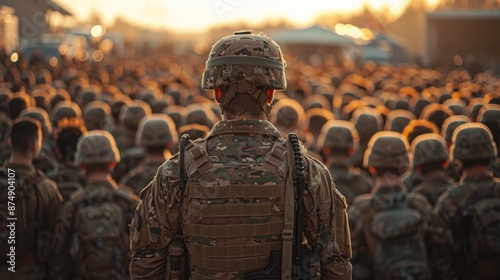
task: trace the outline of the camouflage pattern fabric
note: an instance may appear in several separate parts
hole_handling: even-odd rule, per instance
[[[57,263],[61,261],[61,256],[52,253],[50,248],[55,226],[63,207],[63,200],[54,182],[44,177],[42,172],[36,170],[33,166],[7,162],[2,168],[6,173],[8,168],[15,170],[16,176],[24,182],[25,189],[23,190],[20,181],[16,181],[16,210],[15,214],[18,219],[16,231],[16,268],[15,279],[53,279],[52,269]],[[4,246],[3,242],[7,243],[6,226],[0,230],[1,234],[0,239],[1,248],[0,279],[10,279],[14,274],[7,270],[7,252],[3,251]],[[3,200],[2,205],[6,206],[7,196],[6,186],[0,185]],[[25,217],[26,229],[22,229],[23,217]],[[7,181],[2,178],[2,183]],[[6,216],[1,218],[6,221]],[[25,201],[21,203],[21,197]],[[22,210],[26,208],[26,213]]]
[[[138,199],[132,192],[119,186],[114,181],[104,181],[100,182],[89,182],[84,189],[72,194],[70,199],[65,205],[63,212],[56,226],[53,248],[55,254],[66,257],[55,268],[56,279],[127,279],[128,272],[129,252],[127,248],[128,244],[129,223],[132,219]]]
[[[434,207],[440,195],[453,186],[453,180],[444,173],[438,175],[431,178],[425,178],[424,176],[424,181],[412,188],[411,192],[419,193],[426,197],[428,202]]]
[[[405,186],[398,184],[383,186],[376,186],[371,193],[358,196],[350,207],[348,211],[353,253],[353,279],[389,279],[389,275],[382,275],[376,270],[382,267],[374,267],[376,262],[374,254],[376,249],[374,233],[378,227],[383,227],[383,223],[373,223],[375,214],[382,209],[387,209],[394,207],[393,202]],[[408,213],[408,210],[416,210],[421,219],[422,239],[426,245],[430,243],[428,239],[431,225],[433,221],[433,215],[431,206],[422,195],[415,193],[406,193],[406,202],[407,207],[403,208],[404,212],[397,214],[392,223],[397,224],[415,214],[417,212]],[[400,261],[407,261],[411,262],[417,256],[407,255],[398,255]],[[377,261],[383,262],[393,258],[397,254],[394,252]],[[393,242],[388,239],[386,245],[390,246],[394,245],[396,249],[398,244]],[[378,228],[379,233],[385,229]],[[398,253],[404,253],[404,251],[395,251]],[[380,241],[383,242],[379,246],[384,246],[384,241]],[[424,277],[416,279],[429,279]],[[396,279],[405,279],[403,278],[393,278]]]
[[[361,173],[359,169],[355,168],[350,168],[343,166],[330,166],[329,169],[336,187],[339,191],[346,199],[347,204],[351,205],[355,197],[362,194],[370,193],[373,187],[371,180]]]
[[[47,176],[56,183],[61,194],[64,200],[64,201],[68,201],[72,193],[78,190],[83,189],[86,184],[86,176],[85,172],[81,169],[77,167],[68,166],[64,165],[56,172],[51,172],[47,173]]]
[[[130,267],[132,279],[160,279],[164,276],[167,253],[166,249],[180,225],[185,229],[196,223],[220,224],[222,220],[218,218],[188,219],[185,211],[181,209],[180,200],[178,154],[162,165],[153,181],[140,194],[141,201],[131,226],[131,239],[132,261]],[[306,179],[308,190],[304,196],[305,213],[304,220],[305,236],[313,250],[318,253],[321,264],[321,279],[349,279],[351,271],[349,260],[351,252],[345,200],[336,189],[326,168],[319,162],[306,156],[305,161]],[[214,164],[222,167],[229,162],[236,165],[239,161],[247,164],[258,160],[271,150],[276,140],[282,138],[274,126],[267,121],[255,120],[239,120],[237,121],[222,121],[215,125],[211,133],[207,138],[207,151]],[[244,279],[239,271],[211,271],[203,277],[222,279]],[[221,188],[234,179],[228,174],[221,173],[221,178],[214,176],[211,182],[200,182],[198,183]],[[218,243],[224,242],[225,238],[215,238],[212,243],[197,239],[210,249],[214,249]],[[255,182],[259,182],[260,174],[248,174]],[[188,198],[183,200],[182,209],[188,209]],[[199,268],[191,274],[209,272]],[[246,222],[250,226],[256,222],[250,220]],[[267,267],[267,262],[260,267]],[[319,263],[312,266],[319,268]],[[278,236],[277,243],[281,241]],[[186,193],[187,198],[191,194]]]
[[[423,177],[421,173],[414,170],[413,170],[403,178],[403,183],[406,187],[408,191],[410,191],[416,186],[420,184],[424,181]]]
[[[444,193],[437,202],[434,212],[436,217],[434,234],[432,240],[435,251],[435,279],[483,279],[496,279],[500,272],[499,266],[500,262],[500,233],[497,228],[500,223],[500,180],[487,174],[462,178],[460,184]],[[469,254],[465,256],[464,232],[466,227],[464,215],[464,210],[474,214],[474,208],[485,203],[497,203],[494,207],[482,212],[482,217],[472,217],[469,227]],[[475,224],[475,220],[482,220],[484,227],[477,233],[474,228],[478,229],[482,227]],[[490,231],[486,231],[488,224]]]
[[[119,181],[132,169],[137,166],[144,160],[145,156],[144,149],[138,146],[134,146],[121,152],[121,161],[118,163],[113,172],[113,179]]]
[[[163,163],[149,163],[147,164],[140,164],[135,168],[129,171],[120,181],[120,183],[133,189],[138,196],[142,190],[152,181],[157,173],[158,168]]]

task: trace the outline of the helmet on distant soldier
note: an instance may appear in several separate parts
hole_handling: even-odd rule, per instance
[[[467,123],[459,126],[455,131],[452,138],[452,144],[450,148],[451,160],[457,159],[462,161],[479,160],[493,159],[496,157],[497,153],[495,142],[493,141],[491,133],[485,125],[481,123]]]
[[[86,133],[80,138],[77,145],[76,160],[76,165],[83,165],[102,164],[115,163],[120,161],[120,155],[116,145],[115,139],[113,137],[109,132],[101,130],[95,130]]]
[[[340,120],[330,120],[323,126],[322,131],[318,139],[318,147],[327,148],[333,150],[347,150],[351,153],[358,149],[359,142],[359,138],[358,133],[355,127],[351,122]]]
[[[153,114],[153,115],[145,117],[141,120],[136,136],[136,143],[143,146],[150,147],[158,147],[171,148],[177,144],[178,138],[177,132],[174,121],[168,116],[163,114]]]
[[[31,108],[23,110],[20,115],[20,117],[26,116],[29,117],[36,119],[41,122],[43,135],[44,138],[48,137],[48,135],[52,133],[52,126],[49,119],[47,112],[44,109],[36,107]]]
[[[470,122],[470,120],[467,116],[459,115],[455,115],[457,116],[452,116],[447,118],[443,124],[442,134],[441,134],[444,138],[445,142],[449,145],[451,145],[452,137],[454,132],[457,127],[463,124]]]
[[[148,103],[144,101],[138,100],[134,100],[132,104],[131,104],[122,111],[121,120],[125,127],[134,130],[138,127],[139,123],[143,117],[151,115],[151,109]]]
[[[404,174],[410,167],[409,153],[409,146],[407,141],[402,134],[395,132],[384,131],[380,132],[377,132],[371,139],[368,144],[367,150],[365,152],[363,165],[367,168],[373,167],[377,169],[388,169],[395,170],[400,175]]]
[[[57,123],[64,118],[81,118],[82,116],[81,110],[79,106],[75,103],[70,101],[61,101],[52,109],[51,114],[51,120],[54,127],[57,127]]]
[[[110,124],[111,110],[110,106],[106,102],[100,101],[92,101],[85,106],[84,111],[84,117],[85,123],[87,130],[92,131],[90,130],[104,129],[105,126]]]
[[[387,119],[385,125],[385,130],[389,131],[393,131],[401,133],[403,132],[405,127],[410,123],[410,121],[415,119],[415,115],[409,111],[405,110],[398,109],[392,111],[388,114]]]
[[[285,90],[286,86],[285,69],[286,63],[279,47],[272,39],[261,34],[255,34],[250,31],[240,31],[223,38],[214,44],[211,50],[202,79],[202,87],[206,90],[215,89],[216,99],[223,113],[235,94],[242,93],[247,93],[251,95],[253,99],[259,103],[266,114],[268,116],[271,108],[272,94],[270,97],[268,89],[277,90]],[[222,94],[221,89],[225,89]]]
[[[449,152],[445,142],[442,136],[432,133],[428,133],[419,136],[415,138],[411,145],[411,149],[413,156],[413,167],[421,166],[426,164],[440,162],[446,162],[449,158]]]

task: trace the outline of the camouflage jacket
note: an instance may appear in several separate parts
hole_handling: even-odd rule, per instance
[[[367,178],[356,168],[350,168],[346,166],[330,166],[329,169],[336,187],[342,195],[344,195],[349,206],[353,202],[355,197],[361,194],[370,193],[373,187],[369,180],[371,178]]]
[[[63,164],[58,170],[53,170],[47,173],[47,176],[57,184],[60,192],[63,197],[64,201],[68,201],[70,197],[71,193],[79,189],[83,189],[86,184],[86,176],[85,172],[81,169],[77,167],[70,166]]]
[[[120,183],[133,189],[137,195],[152,181],[157,173],[158,167],[162,164],[152,163],[144,163],[129,171],[120,181]]]
[[[425,196],[430,204],[434,207],[440,195],[447,190],[452,187],[453,183],[453,179],[449,178],[444,172],[433,177],[427,179],[425,175],[423,177],[424,181],[412,188],[411,192],[416,192],[421,194]]]
[[[175,155],[160,167],[154,180],[141,192],[139,205],[131,227],[131,241],[132,259],[130,267],[132,279],[163,279],[167,257],[167,247],[180,226],[185,225],[184,218],[185,212],[181,213],[178,165],[178,155]],[[305,156],[306,181],[308,185],[308,190],[304,195],[305,214],[304,219],[304,233],[310,245],[319,248],[319,255],[321,262],[321,279],[351,279],[351,266],[349,262],[351,255],[350,235],[348,225],[345,198],[336,190],[329,173],[325,166],[318,161]],[[259,120],[238,120],[236,121],[222,121],[215,125],[211,132],[206,138],[209,156],[216,153],[218,149],[230,149],[235,151],[229,155],[237,161],[246,161],[270,151],[275,141],[282,136],[270,122]],[[218,135],[218,131],[228,126],[239,133]],[[219,279],[243,279],[236,271],[233,275],[223,275]],[[182,209],[187,209],[187,199],[183,199]],[[224,143],[219,140],[224,139],[231,143]],[[251,130],[260,132],[253,134]]]
[[[37,176],[36,182],[36,188],[31,188],[28,184],[28,191],[26,199],[25,213],[27,221],[27,236],[25,236],[27,242],[22,242],[23,237],[16,235],[16,250],[17,254],[15,279],[52,279],[51,273],[53,272],[52,268],[61,260],[60,256],[51,253],[50,247],[53,234],[57,219],[63,208],[63,201],[55,183],[49,179],[45,178],[43,173],[36,170],[33,166],[29,165],[5,162],[7,163],[2,168],[15,170],[16,176],[23,180],[29,177]],[[10,279],[13,274],[4,269],[4,263],[1,264],[0,279]],[[22,209],[21,205],[16,205],[16,215],[23,215]],[[22,251],[27,253],[24,258],[19,258]],[[20,227],[22,219],[18,217],[18,222],[17,226]],[[7,203],[7,198],[0,203]]]
[[[119,205],[123,212],[122,216],[126,226],[132,220],[135,209],[138,203],[138,197],[131,192],[128,188],[123,188],[110,179],[109,181],[93,182],[88,182],[84,189],[77,191],[71,195],[70,199],[66,203],[63,210],[63,214],[60,216],[56,226],[52,248],[55,254],[64,257],[64,260],[59,262],[55,268],[53,279],[79,279],[78,271],[83,264],[78,263],[71,255],[70,250],[74,250],[73,247],[79,233],[75,231],[76,214],[83,198],[90,202],[92,199],[88,197],[89,190],[101,189],[112,194],[113,201]],[[128,227],[122,230],[128,237],[129,231]],[[126,268],[126,263],[123,263],[124,269]],[[110,279],[110,275],[105,279]],[[126,275],[124,271],[122,275]]]
[[[385,186],[377,185],[370,194],[364,194],[356,197],[353,203],[349,208],[348,214],[351,233],[353,256],[353,279],[373,279],[373,257],[370,252],[366,234],[372,226],[371,220],[366,221],[367,213],[372,210],[379,210],[384,208],[384,204],[391,199],[404,187],[400,184]],[[425,236],[425,241],[428,246],[429,239],[433,218],[432,207],[423,196],[417,193],[407,193],[406,197],[409,207],[416,210],[422,214]],[[375,204],[372,198],[376,195],[380,195]]]
[[[463,177],[458,186],[452,188],[441,196],[438,200],[434,209],[435,217],[435,228],[432,239],[435,258],[435,266],[434,271],[435,279],[454,279],[463,277],[465,268],[465,259],[463,255],[463,222],[462,213],[481,197],[485,198],[500,197],[500,180],[495,178],[489,174],[485,174],[481,176],[473,176]],[[471,235],[478,235],[479,233],[471,233]]]

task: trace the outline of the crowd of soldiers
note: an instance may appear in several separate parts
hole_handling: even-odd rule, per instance
[[[269,121],[285,136],[294,131],[298,135],[310,156],[323,163],[330,172],[336,188],[345,198],[348,209],[354,279],[494,279],[500,266],[500,180],[500,161],[497,147],[500,142],[500,78],[490,71],[472,75],[462,68],[449,71],[422,68],[415,65],[378,65],[368,62],[361,65],[347,62],[340,64],[326,59],[322,65],[311,66],[293,57],[287,57],[287,91],[276,93]],[[8,272],[8,231],[1,229],[1,279],[124,279],[129,273],[129,228],[142,191],[154,178],[160,166],[177,152],[180,136],[187,133],[191,139],[204,138],[222,117],[212,92],[206,92],[199,86],[205,59],[193,54],[175,56],[156,53],[122,59],[108,58],[99,64],[61,58],[56,66],[50,66],[41,57],[23,58],[14,63],[4,54],[0,62],[0,162],[3,166],[2,178],[8,178],[6,169],[14,170],[17,176],[16,213],[24,213],[17,223],[15,274]],[[420,278],[398,278],[402,269],[410,269]],[[2,224],[7,208],[4,187],[0,204]]]

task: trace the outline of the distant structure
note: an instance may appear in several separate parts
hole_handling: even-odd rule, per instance
[[[2,5],[4,5],[13,8],[18,19],[18,30],[19,38],[22,42],[24,40],[37,39],[41,38],[41,35],[49,32],[50,20],[52,16],[72,17],[71,13],[56,3],[50,0],[2,0]]]
[[[428,66],[432,67],[439,66],[447,68],[462,67],[467,69],[473,73],[486,70],[493,70],[500,74],[500,54],[499,50],[500,42],[500,10],[460,10],[458,11],[440,11],[427,14],[426,21],[426,49],[424,55],[424,63]]]

